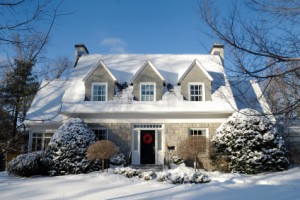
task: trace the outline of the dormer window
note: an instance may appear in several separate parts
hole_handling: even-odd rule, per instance
[[[140,83],[140,93],[141,101],[156,101],[156,83],[152,83],[144,82],[142,83]]]
[[[205,100],[205,96],[203,95],[205,94],[204,89],[204,83],[189,83],[189,100],[192,101],[203,101]]]
[[[97,82],[99,83],[92,83],[92,98],[91,96],[92,101],[107,101],[107,83]]]

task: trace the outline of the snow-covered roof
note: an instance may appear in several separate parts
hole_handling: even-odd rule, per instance
[[[106,54],[108,55],[100,54],[92,54],[90,55],[85,55],[81,56],[70,78],[83,79],[87,75],[90,69],[97,65],[99,60],[101,60],[105,63],[107,67],[117,80],[121,83],[125,82],[129,83],[131,79],[138,71],[143,66],[145,62],[150,61],[167,82],[176,86],[180,78],[187,70],[196,59],[204,69],[213,77],[211,74],[215,73],[219,73],[224,74],[224,70],[220,56],[213,55],[183,54]]]
[[[40,85],[40,87],[32,103],[30,108],[27,113],[26,118],[24,122],[28,124],[34,121],[35,122],[61,122],[62,120],[62,116],[60,113],[62,105],[61,103],[62,97],[65,91],[67,81],[61,80],[54,80],[50,81],[44,80]]]
[[[257,83],[248,81],[248,85],[239,83],[228,82],[220,56],[214,55],[196,55],[148,54],[122,54],[104,55],[98,54],[96,55],[85,55],[81,56],[68,81],[53,81],[48,84],[44,81],[41,85],[41,89],[37,94],[27,115],[27,120],[47,120],[58,121],[62,120],[62,115],[58,114],[83,113],[136,113],[140,112],[149,113],[182,113],[186,112],[191,113],[233,113],[235,110],[245,108],[253,108],[259,111],[264,111],[268,110],[268,106],[263,100],[260,89]],[[84,80],[101,64],[110,73],[112,77],[120,83],[126,82],[129,83],[143,66],[150,63],[156,72],[165,82],[176,86],[180,79],[195,63],[212,82],[212,101],[202,102],[195,102],[183,101],[179,94],[177,99],[167,98],[163,98],[163,100],[154,102],[142,102],[134,101],[131,103],[118,104],[112,101],[104,102],[89,102],[85,101],[85,85]],[[257,102],[252,104],[246,102],[252,100]]]

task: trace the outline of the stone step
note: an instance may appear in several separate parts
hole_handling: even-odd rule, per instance
[[[160,171],[163,170],[163,165],[149,164],[142,164],[140,165],[131,165],[130,167],[135,169],[148,170]]]

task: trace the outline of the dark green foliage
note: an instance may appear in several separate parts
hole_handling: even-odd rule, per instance
[[[53,161],[47,157],[44,152],[34,152],[32,153],[22,154],[16,157],[16,158],[9,162],[8,166],[8,170],[9,174],[13,174],[17,176],[28,177],[36,175],[44,175],[48,173],[48,169],[50,165]]]
[[[54,134],[50,142],[46,151],[47,155],[53,160],[53,162],[50,168],[50,175],[57,175],[74,174],[85,173],[99,170],[101,165],[99,161],[91,161],[86,158],[86,154],[88,147],[96,141],[96,137],[94,133],[81,119],[77,118],[73,118],[59,128]]]
[[[250,109],[245,109],[235,113],[230,117],[218,128],[217,133],[213,139],[212,142],[216,151],[214,156],[216,163],[225,161],[228,162],[228,170],[231,171],[250,174],[255,174],[267,171],[277,171],[284,170],[288,168],[289,163],[286,157],[286,151],[284,143],[273,123],[265,116],[261,116],[260,112]],[[222,165],[227,163],[218,163]]]

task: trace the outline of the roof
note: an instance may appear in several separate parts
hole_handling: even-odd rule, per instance
[[[182,81],[185,77],[191,70],[194,66],[200,67],[199,68],[206,76],[210,81],[213,81],[213,79],[209,74],[206,69],[202,66],[200,62],[196,59],[197,60],[194,60],[192,64],[190,66],[181,77],[178,82],[181,83]]]
[[[104,68],[114,81],[118,81],[117,80],[114,76],[110,71],[102,60],[100,60],[99,59],[98,64],[94,65],[94,67],[92,67],[83,79],[84,82],[90,77],[99,66],[102,66]]]
[[[158,76],[162,81],[165,81],[164,77],[162,76],[156,68],[151,62],[150,60],[147,60],[140,68],[135,74],[132,78],[130,82],[130,83],[134,83],[133,82],[136,78],[136,77],[140,75],[140,74],[144,69],[146,66],[150,66],[152,69]]]
[[[32,103],[30,108],[27,113],[24,123],[29,123],[32,121],[41,122],[45,121],[50,122],[58,122],[62,121],[62,116],[60,113],[61,107],[62,107],[61,103],[62,97],[65,91],[67,81],[61,80],[54,80],[50,81],[42,81],[42,82],[38,91]]]
[[[77,65],[72,74],[70,78],[82,79],[88,74],[89,70],[95,66],[100,59],[105,63],[107,67],[117,80],[121,83],[125,82],[129,83],[132,78],[148,60],[154,65],[158,72],[162,75],[166,82],[171,84],[176,85],[181,77],[195,60],[196,59],[207,72],[213,77],[212,73],[219,73],[224,74],[224,70],[220,56],[212,55],[186,54],[92,54],[88,55],[82,55],[79,59]]]
[[[68,114],[73,113],[137,113],[141,112],[146,113],[228,113],[233,113],[235,110],[249,107],[265,111],[267,110],[267,104],[263,102],[263,98],[258,84],[254,82],[236,83],[232,81],[228,82],[220,56],[216,55],[199,55],[191,54],[187,55],[165,54],[120,54],[106,55],[99,54],[95,55],[82,55],[79,59],[76,68],[74,68],[69,81],[60,81],[56,80],[49,83],[45,82],[41,84],[41,89],[37,94],[32,104],[27,116],[27,120],[61,120],[62,116],[58,113]],[[111,101],[105,102],[91,102],[85,101],[85,85],[84,80],[92,74],[99,64],[111,73],[111,76],[120,83],[126,82],[129,83],[148,63],[154,69],[159,76],[164,79],[166,83],[176,85],[189,69],[196,64],[206,75],[212,82],[212,101],[201,102],[178,101],[175,99],[171,99],[154,102],[134,102],[131,104],[117,104]],[[258,103],[246,104],[251,99]]]

